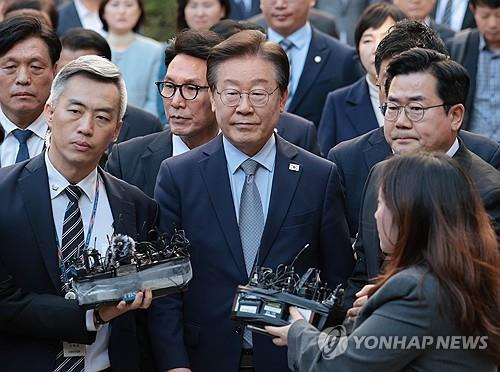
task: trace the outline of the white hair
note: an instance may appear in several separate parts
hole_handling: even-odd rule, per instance
[[[113,83],[118,87],[120,93],[119,112],[119,118],[121,121],[126,111],[127,101],[127,95],[125,83],[117,66],[105,58],[93,55],[86,55],[70,62],[59,71],[52,83],[50,95],[46,103],[50,105],[55,105],[64,90],[66,82],[72,77],[78,75],[83,75],[95,80]]]

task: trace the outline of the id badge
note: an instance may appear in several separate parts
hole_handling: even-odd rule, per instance
[[[83,344],[75,343],[63,342],[63,353],[64,357],[81,357],[85,356],[86,348],[87,347]]]

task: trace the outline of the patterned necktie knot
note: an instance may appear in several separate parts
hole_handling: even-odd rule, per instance
[[[259,166],[259,164],[258,162],[250,158],[246,160],[240,165],[241,168],[244,172],[246,176],[250,176],[255,175],[256,171]]]
[[[66,194],[71,202],[75,203],[79,203],[78,202],[82,194],[82,192],[79,186],[73,185],[68,185],[65,190]]]
[[[295,46],[293,42],[291,40],[284,38],[286,39],[282,39],[279,43],[287,54],[289,53],[287,52]]]
[[[33,133],[30,129],[26,130],[16,129],[12,131],[12,133],[16,139],[17,139],[20,144],[26,144],[28,139],[33,135]]]

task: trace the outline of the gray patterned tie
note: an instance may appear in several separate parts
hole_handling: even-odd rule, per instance
[[[452,11],[453,0],[447,0],[447,3],[446,3],[444,12],[442,20],[442,24],[449,26],[451,25],[451,21]]]
[[[292,62],[293,64],[291,51],[295,46],[295,45],[291,40],[284,38],[286,39],[282,39],[279,43],[282,47],[287,55],[290,67],[290,75],[288,87],[288,98],[286,104],[287,108],[291,101],[293,96],[292,75],[293,68],[292,67]]]
[[[261,198],[255,180],[255,173],[260,164],[252,159],[246,159],[240,166],[246,176],[241,195],[239,214],[239,228],[246,268],[248,275],[252,271],[253,265],[259,248],[262,235],[264,228],[264,217]],[[249,349],[252,345],[252,335],[250,331],[245,328],[244,335],[245,347]]]

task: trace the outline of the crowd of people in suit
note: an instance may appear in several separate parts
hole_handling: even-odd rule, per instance
[[[233,371],[420,370],[495,371],[500,361],[500,256],[499,252],[500,216],[500,2],[496,0],[393,1],[341,0],[178,0],[176,37],[164,44],[142,35],[145,12],[143,0],[0,0],[0,211],[0,369],[7,371]],[[111,235],[119,233],[145,240],[153,227],[170,236],[175,226],[183,228],[189,241],[193,277],[186,292],[153,299],[148,287],[136,293],[134,301],[83,309],[74,299],[66,299],[68,284],[65,265],[84,249],[106,250]],[[330,355],[320,341],[324,335],[305,321],[301,313],[290,307],[290,326],[266,328],[268,334],[255,333],[230,317],[237,285],[248,283],[255,266],[273,268],[293,262],[298,274],[317,267],[330,287],[343,286],[346,337],[343,350]],[[486,337],[485,347],[400,347],[373,350],[358,339],[384,337]]]

